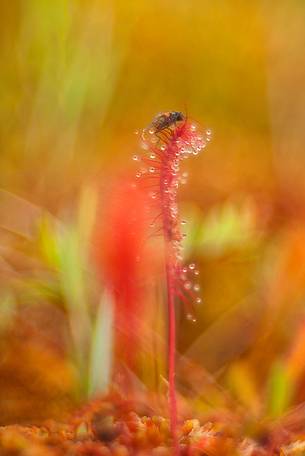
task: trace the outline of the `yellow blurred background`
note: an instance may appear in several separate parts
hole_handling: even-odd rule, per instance
[[[98,183],[103,191],[116,175],[131,168],[131,156],[140,148],[134,131],[145,127],[158,112],[178,109],[213,131],[213,140],[204,153],[186,165],[190,175],[189,182],[180,192],[182,212],[189,221],[185,260],[194,259],[200,267],[203,304],[197,310],[197,324],[192,324],[179,314],[179,352],[192,362],[207,370],[244,405],[255,413],[276,416],[304,399],[305,236],[305,188],[304,183],[305,107],[305,4],[301,1],[182,0],[126,1],[13,0],[1,3],[0,52],[0,269],[1,299],[0,412],[2,422],[39,420],[67,408],[88,389],[88,384],[80,386],[86,346],[91,335],[91,312],[84,303],[97,300],[96,283],[91,287],[87,272],[89,244],[88,235],[94,202],[91,185]],[[67,232],[58,234],[57,223],[64,224]]]

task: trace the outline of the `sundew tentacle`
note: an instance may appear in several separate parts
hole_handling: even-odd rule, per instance
[[[171,429],[175,454],[179,454],[179,448],[176,428],[177,424],[177,411],[175,387],[175,352],[176,338],[175,315],[175,302],[178,298],[184,305],[189,320],[195,321],[193,305],[202,303],[199,294],[199,284],[194,282],[194,278],[200,273],[193,262],[187,266],[183,266],[182,243],[184,236],[180,227],[186,222],[180,219],[177,196],[179,185],[186,183],[187,174],[180,171],[180,161],[199,154],[206,146],[211,138],[211,130],[201,131],[197,124],[186,119],[182,113],[176,112],[171,112],[158,115],[147,128],[142,131],[141,138],[141,145],[145,152],[144,157],[134,156],[133,160],[141,162],[141,167],[135,176],[142,182],[146,181],[150,183],[149,195],[151,202],[151,207],[157,212],[157,216],[152,216],[154,228],[157,220],[164,239],[165,255],[165,267],[167,287],[168,329],[169,346],[168,351],[169,379],[169,397]]]

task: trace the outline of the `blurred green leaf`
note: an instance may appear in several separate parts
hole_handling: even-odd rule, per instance
[[[48,266],[58,269],[60,259],[58,250],[56,229],[51,221],[46,216],[39,221],[38,226],[38,242],[39,248],[43,258]]]
[[[109,294],[105,292],[102,296],[95,321],[91,341],[91,348],[89,372],[89,395],[95,395],[101,393],[105,393],[110,385],[113,353],[113,303]]]
[[[285,413],[289,407],[292,396],[293,395],[294,387],[292,380],[288,374],[285,365],[282,361],[277,361],[272,365],[267,386],[266,403],[266,409],[267,415],[275,419],[279,417]]]
[[[185,250],[187,255],[192,250],[208,255],[221,255],[230,250],[245,248],[255,245],[261,239],[261,234],[257,227],[255,210],[251,200],[245,199],[238,204],[233,201],[229,201],[221,205],[214,207],[206,214],[202,215],[196,207],[190,207],[188,210],[184,211],[187,222],[186,229],[186,239],[184,243]]]
[[[65,231],[60,230],[58,234],[59,270],[59,276],[61,289],[66,303],[68,313],[73,346],[73,354],[78,366],[82,385],[82,391],[84,395],[87,390],[88,372],[87,374],[88,365],[87,356],[90,340],[92,330],[85,274],[87,267],[81,245],[78,232],[76,226],[67,227]]]

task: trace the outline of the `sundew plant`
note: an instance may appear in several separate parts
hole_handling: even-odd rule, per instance
[[[202,303],[199,294],[199,286],[195,279],[199,272],[194,263],[185,266],[183,262],[182,242],[184,235],[180,227],[186,223],[180,218],[178,203],[178,191],[180,184],[186,183],[187,174],[181,170],[181,161],[193,156],[197,156],[206,146],[211,138],[211,130],[202,131],[198,125],[179,112],[168,112],[157,115],[149,126],[141,132],[141,145],[144,152],[141,156],[136,155],[132,158],[141,164],[136,176],[139,186],[144,186],[150,199],[151,227],[154,233],[162,235],[164,243],[164,268],[166,280],[168,321],[168,364],[169,402],[171,429],[175,450],[178,454],[177,425],[177,408],[175,386],[175,366],[176,334],[175,305],[180,302],[185,306],[187,317],[195,321],[193,310],[193,303]]]

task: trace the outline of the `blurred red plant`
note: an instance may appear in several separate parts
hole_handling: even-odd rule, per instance
[[[134,184],[130,179],[123,177],[113,184],[103,200],[103,208],[98,209],[94,234],[94,256],[97,272],[106,289],[110,294],[114,302],[116,335],[116,350],[118,357],[130,367],[135,367],[136,345],[140,338],[140,321],[144,311],[143,280],[147,266],[147,258],[144,254],[147,236],[147,220],[145,196]]]

